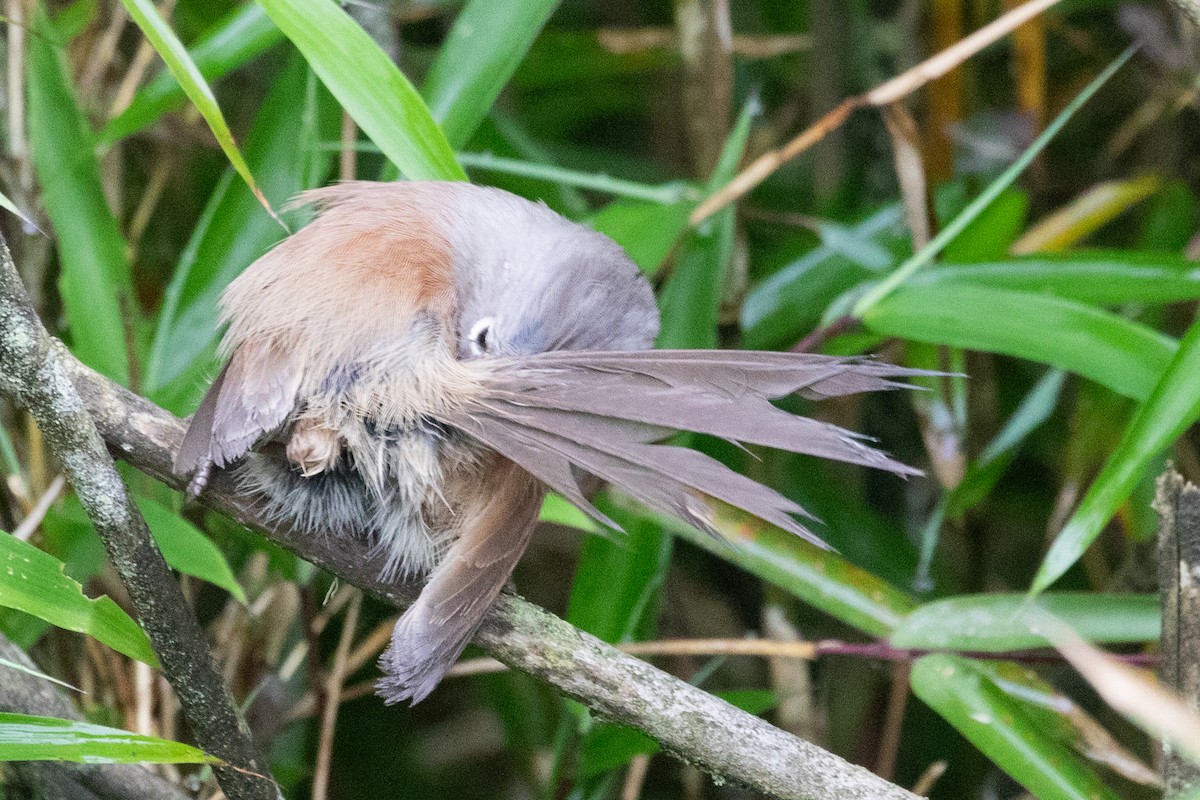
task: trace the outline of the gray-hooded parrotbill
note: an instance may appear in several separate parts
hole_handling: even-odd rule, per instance
[[[660,319],[650,284],[624,251],[609,238],[513,194],[467,184],[349,182],[305,193],[298,200],[318,206],[318,218],[258,259],[230,284],[222,299],[225,364],[191,421],[174,468],[192,476],[190,491],[202,492],[212,467],[232,469],[245,491],[259,494],[271,519],[319,535],[369,538],[391,577],[429,576],[419,598],[400,619],[381,664],[380,694],[389,702],[424,699],[460,654],[527,547],[545,489],[553,490],[605,525],[614,524],[585,497],[580,481],[590,475],[617,486],[647,506],[714,533],[707,497],[716,498],[815,542],[798,504],[694,450],[659,443],[680,430],[901,472],[912,472],[844,429],[784,412],[768,401],[793,393],[818,398],[889,388],[910,371],[871,360],[748,351],[652,351]]]

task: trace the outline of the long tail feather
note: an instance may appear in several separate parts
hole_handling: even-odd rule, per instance
[[[581,471],[609,481],[649,507],[714,533],[709,511],[700,494],[719,499],[814,542],[821,541],[794,518],[810,516],[797,504],[696,451],[655,443],[678,430],[706,433],[740,444],[755,444],[908,474],[920,474],[867,444],[862,436],[813,419],[791,415],[773,406],[768,399],[796,392],[819,398],[905,386],[892,379],[925,373],[868,360],[794,354],[730,351],[556,352],[499,362],[486,397],[442,421],[459,427],[516,462],[594,518],[612,524],[584,498],[578,480]]]

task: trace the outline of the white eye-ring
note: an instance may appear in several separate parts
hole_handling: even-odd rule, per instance
[[[489,339],[491,328],[494,322],[494,317],[486,317],[477,321],[472,327],[469,334],[469,340],[472,350],[475,355],[481,355],[487,352],[490,344]]]

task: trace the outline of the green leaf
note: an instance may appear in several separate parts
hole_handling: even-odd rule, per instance
[[[191,412],[215,362],[215,349],[219,333],[217,300],[227,284],[280,238],[281,230],[230,169],[220,181],[208,201],[166,289],[142,381],[151,399],[178,414]],[[293,53],[263,102],[246,141],[246,159],[255,172],[263,176],[262,190],[277,204],[318,183],[328,172],[333,155],[314,147],[317,142],[334,135],[340,118],[334,100],[321,88],[300,55]],[[301,221],[298,211],[287,219]]]
[[[138,505],[167,563],[174,569],[221,587],[232,594],[240,603],[245,604],[247,600],[244,590],[238,582],[222,552],[197,528],[169,509],[151,500],[143,498],[139,500]]]
[[[8,534],[0,534],[0,559],[5,567],[0,572],[0,606],[19,610],[64,629],[87,634],[123,654],[151,665],[157,665],[157,659],[143,630],[108,597],[87,598],[80,584],[65,575],[62,562],[35,547]]]
[[[274,215],[270,205],[258,186],[235,141],[222,112],[206,80],[186,49],[150,0],[122,0],[123,4],[206,122],[229,161],[264,207]]]
[[[384,52],[352,18],[330,0],[258,0],[275,23],[302,53],[325,85],[382,152],[411,180],[466,180],[466,175],[456,161],[452,150],[419,94]]]
[[[34,34],[28,38],[27,74],[30,142],[35,170],[42,189],[42,201],[54,227],[61,269],[60,292],[70,333],[71,349],[82,361],[113,380],[128,385],[130,372],[125,315],[136,315],[130,263],[118,223],[108,207],[99,176],[99,166],[92,147],[92,134],[75,93],[54,31],[39,4],[35,17]]]
[[[1116,449],[1066,525],[1056,538],[1038,572],[1031,588],[1032,593],[1043,591],[1066,572],[1096,538],[1112,516],[1131,494],[1149,464],[1200,417],[1200,323],[1195,323],[1183,339],[1174,358],[1135,415]]]
[[[23,673],[55,684],[74,692],[82,691],[72,685],[40,671],[8,659],[0,658],[0,667]]]
[[[1042,595],[1032,605],[1025,594],[964,595],[939,600],[920,606],[909,615],[891,635],[890,642],[895,647],[905,649],[949,649],[974,652],[1000,652],[1047,647],[1051,644],[1037,626],[1045,611],[1062,620],[1088,641],[1107,643],[1154,642],[1160,635],[1160,607],[1157,595],[1127,595],[1065,592]]]
[[[283,41],[285,37],[258,4],[250,2],[235,9],[208,29],[187,52],[202,76],[209,81],[217,80]],[[130,104],[106,125],[98,136],[98,145],[105,150],[118,141],[151,126],[165,114],[181,105],[187,98],[183,88],[169,69],[163,69],[135,94]]]
[[[1101,309],[1051,296],[993,288],[976,284],[906,286],[877,303],[862,320],[874,332],[938,344],[1016,356],[1045,363],[1080,374],[1128,397],[1146,398],[1170,362],[1177,346],[1174,340],[1147,327]]]
[[[1094,305],[1118,305],[1131,302],[1154,303],[1172,303],[1200,298],[1200,273],[1195,262],[1181,256],[1130,250],[1079,252],[1061,256],[1031,256],[987,263],[945,265],[913,278],[909,286],[953,286],[963,283],[985,285],[991,288],[1050,294],[1061,298]]]
[[[12,713],[0,713],[0,761],[29,761],[52,760],[91,764],[167,763],[218,764],[220,760],[186,744],[79,721]]]
[[[455,148],[464,146],[478,127],[561,0],[472,0],[461,11],[429,70],[422,91],[433,117],[441,126],[448,141]]]
[[[619,199],[609,204],[585,221],[592,228],[609,236],[619,243],[647,276],[654,276],[688,226],[688,218],[695,204],[688,202],[665,205],[660,203],[626,199]]]
[[[1026,704],[1005,694],[971,659],[937,654],[923,657],[914,663],[910,682],[915,694],[954,727],[985,755],[1041,800],[1118,800],[1118,796],[1102,782],[1086,762],[1040,725],[1040,717],[1026,713]]]

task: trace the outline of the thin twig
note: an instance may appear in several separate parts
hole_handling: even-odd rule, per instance
[[[727,185],[713,194],[693,211],[690,221],[693,226],[730,203],[745,195],[787,162],[804,152],[834,129],[841,126],[855,109],[868,106],[886,106],[912,93],[930,81],[934,80],[1061,0],[1029,0],[946,49],[907,71],[863,94],[847,99],[782,147],[765,153],[740,173]]]
[[[849,656],[900,663],[910,662],[934,652],[952,652],[968,658],[993,659],[999,657],[1023,663],[1061,663],[1063,658],[1050,649],[1004,651],[1000,652],[958,651],[895,648],[884,641],[869,643],[856,643],[833,640],[784,642],[764,639],[696,639],[692,640],[663,640],[619,643],[615,646],[627,654],[637,656],[693,655],[698,656],[748,656],[813,660],[821,656]],[[508,668],[496,659],[483,657],[460,661],[447,673],[447,677],[463,677],[504,671]],[[1145,666],[1157,664],[1157,656],[1153,654],[1136,653],[1111,656],[1127,664]]]
[[[913,785],[913,793],[922,796],[928,795],[941,777],[946,771],[949,764],[945,761],[939,760],[930,764]]]
[[[52,504],[56,501],[66,484],[66,480],[61,474],[54,478],[49,486],[19,525],[12,533],[13,537],[26,542],[40,525]]]
[[[621,800],[639,800],[651,760],[651,755],[643,753],[634,757],[629,763],[620,796]]]
[[[7,23],[7,95],[8,148],[10,157],[17,162],[20,187],[23,195],[31,187],[32,177],[26,135],[24,70],[25,54],[25,0],[10,0],[6,3]]]
[[[800,353],[817,352],[828,340],[836,336],[849,331],[858,324],[858,319],[849,315],[843,315],[827,325],[817,327],[792,347],[790,351]]]
[[[170,679],[201,748],[225,762],[214,770],[229,800],[272,800],[278,793],[254,751],[249,734],[215,668],[199,626],[129,494],[69,374],[73,359],[50,338],[30,305],[5,242],[0,237],[0,376],[8,391],[32,414],[89,516],[129,594],[166,675]]]
[[[334,657],[333,666],[328,675],[325,690],[325,701],[320,724],[318,750],[314,771],[312,795],[313,800],[326,800],[328,792],[334,733],[341,702],[340,697],[343,684],[347,673],[347,658],[357,625],[362,598],[361,592],[354,591],[343,623]]]
[[[156,51],[148,40],[143,38],[139,44],[133,60],[124,78],[119,86],[113,101],[110,107],[108,116],[112,118],[116,117],[130,105],[143,78],[156,55]],[[157,11],[164,19],[170,17],[175,4],[175,0],[163,0],[157,7]]]
[[[909,680],[911,665],[905,661],[893,665],[888,701],[874,773],[887,780],[892,780],[894,776],[905,714],[909,693]]]

